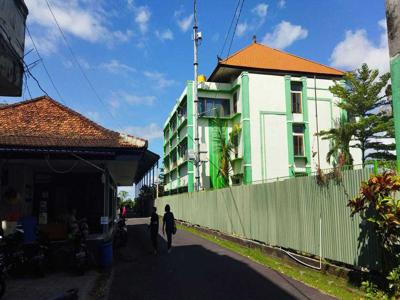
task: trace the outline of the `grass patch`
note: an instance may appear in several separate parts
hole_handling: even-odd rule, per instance
[[[319,271],[299,266],[293,266],[275,257],[267,256],[259,249],[246,247],[228,240],[216,236],[212,234],[208,234],[200,231],[194,228],[178,224],[178,228],[187,231],[212,242],[222,247],[237,253],[256,262],[279,272],[319,290],[325,293],[340,299],[364,299],[366,294],[359,289],[349,284],[345,279],[329,274],[323,273]]]

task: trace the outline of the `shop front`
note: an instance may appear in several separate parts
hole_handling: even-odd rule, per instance
[[[0,215],[4,232],[12,232],[18,222],[25,226],[25,240],[35,239],[35,228],[39,228],[51,240],[65,240],[69,233],[68,225],[72,217],[77,220],[85,219],[89,228],[89,240],[111,240],[117,213],[117,186],[130,186],[157,163],[158,156],[147,150],[147,141],[105,129],[72,110],[47,97],[35,99],[0,108],[0,172]]]

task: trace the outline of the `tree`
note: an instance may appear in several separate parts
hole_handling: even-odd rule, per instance
[[[215,141],[217,145],[218,159],[218,176],[222,177],[223,186],[229,186],[229,179],[233,169],[233,161],[232,157],[236,157],[238,152],[239,138],[241,129],[239,124],[233,124],[232,130],[229,134],[229,139],[226,134],[227,126],[226,128],[227,122],[217,117],[214,121],[218,129]]]
[[[348,122],[340,124],[342,132],[326,132],[320,135],[326,137],[330,136],[339,138],[333,145],[336,147],[345,143],[351,147],[360,149],[362,154],[362,162],[365,163],[366,159],[378,156],[382,158],[388,158],[388,150],[390,147],[375,139],[389,137],[393,131],[393,122],[390,122],[391,116],[382,108],[386,107],[391,103],[390,94],[390,89],[388,85],[390,78],[390,73],[386,73],[379,77],[379,70],[370,70],[367,64],[363,64],[362,67],[353,72],[344,74],[345,85],[337,82],[330,89],[331,93],[337,97],[344,100],[336,104],[337,106],[347,112],[349,118]],[[351,132],[356,143],[350,145],[347,134]],[[343,140],[339,141],[342,133],[346,133]],[[346,151],[346,147],[341,146],[341,150]]]
[[[326,159],[327,163],[331,163],[335,166],[340,165],[353,165],[353,159],[350,152],[350,144],[353,135],[353,131],[351,127],[345,125],[345,120],[342,119],[335,122],[335,127],[327,131],[320,131],[319,135],[323,136],[323,140],[331,140],[331,145],[330,149],[327,154]]]
[[[126,191],[121,191],[118,193],[118,197],[120,200],[120,204],[119,202],[120,207],[125,206],[131,208],[132,208],[134,204],[132,199],[129,197],[129,193]]]
[[[400,190],[400,176],[392,171],[375,176],[371,176],[369,180],[361,184],[360,193],[358,196],[348,201],[348,206],[351,210],[351,217],[358,213],[364,222],[362,224],[371,224],[378,239],[378,243],[383,246],[382,251],[383,256],[382,263],[382,269],[389,283],[389,288],[394,299],[400,299],[400,201],[397,194]]]

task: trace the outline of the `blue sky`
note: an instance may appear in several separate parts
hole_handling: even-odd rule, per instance
[[[55,25],[44,0],[25,0],[30,12],[27,23],[34,40],[65,103],[69,106],[108,128],[129,133],[149,139],[150,149],[162,155],[162,126],[187,80],[192,78],[192,60],[193,55],[191,35],[192,17],[192,1],[186,0],[151,1],[139,0],[50,0],[56,16],[83,68],[101,97],[102,103],[98,100],[81,75],[62,39]],[[383,71],[388,71],[388,59],[384,17],[384,0],[301,0],[271,0],[267,1],[245,0],[242,12],[233,43],[231,53],[236,51],[250,43],[255,33],[259,42],[329,65],[350,71],[365,61]],[[198,0],[198,16],[200,30],[203,34],[203,41],[199,49],[200,73],[209,75],[214,68],[236,6],[236,0]],[[46,91],[56,100],[60,100],[45,74],[42,65],[38,64],[32,71]],[[30,78],[27,85],[33,97],[43,94]],[[32,51],[25,57],[29,63],[37,60],[36,52]],[[2,97],[0,102],[14,102],[21,99]],[[27,35],[26,50],[32,49],[32,43]],[[29,99],[27,90],[22,98]]]

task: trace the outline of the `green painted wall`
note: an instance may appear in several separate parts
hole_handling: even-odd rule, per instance
[[[193,118],[193,104],[194,106],[193,99],[193,82],[191,81],[190,80],[187,84],[187,126],[188,146],[188,150],[194,150],[194,135]],[[192,161],[188,161],[188,192],[193,192],[194,190],[194,165]]]
[[[302,95],[303,119],[305,125],[304,138],[304,143],[306,160],[306,171],[309,176],[311,173],[311,152],[310,139],[309,120],[308,107],[307,86],[307,78],[303,76],[302,81],[303,84]]]
[[[219,161],[220,157],[218,147],[219,149],[219,141],[218,137],[219,133],[219,129],[223,131],[225,136],[227,135],[227,129],[226,125],[222,120],[218,121],[215,119],[208,119],[209,132],[208,140],[209,148],[209,161],[210,183],[210,189],[217,189],[225,187],[225,185],[221,176],[218,176],[219,172]]]
[[[397,160],[397,169],[400,173],[400,54],[391,58],[390,66],[391,70],[392,91],[393,105],[394,116],[395,128],[396,150]]]
[[[359,216],[350,217],[350,211],[347,206],[348,196],[353,197],[358,194],[360,182],[369,178],[372,169],[344,171],[342,175],[342,185],[337,185],[332,182],[327,186],[322,187],[318,185],[315,176],[299,177],[272,183],[236,186],[214,191],[207,191],[196,193],[189,193],[164,197],[157,200],[156,204],[160,210],[168,203],[177,219],[182,220],[226,233],[240,236],[253,240],[262,241],[268,245],[292,249],[318,256],[320,247],[320,215],[322,223],[322,257],[328,259],[360,267],[367,267],[371,269],[379,269],[379,244],[372,240],[360,242],[358,240],[362,235]]]
[[[252,184],[251,149],[251,143],[250,120],[249,89],[249,77],[247,72],[243,72],[241,75],[241,88],[242,110],[242,125],[243,147],[243,165],[244,171],[243,184]]]
[[[294,155],[293,134],[293,126],[292,120],[293,120],[291,104],[291,77],[287,75],[284,78],[285,92],[286,108],[287,130],[287,136],[288,152],[289,172],[289,176],[292,177],[295,175],[294,168]]]

